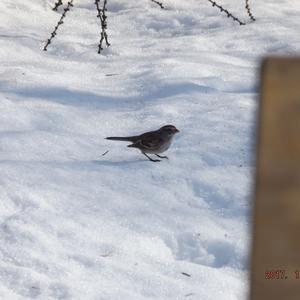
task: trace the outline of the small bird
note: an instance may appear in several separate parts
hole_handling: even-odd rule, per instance
[[[137,148],[152,162],[158,162],[162,160],[157,159],[153,159],[146,154],[153,154],[160,158],[168,159],[168,156],[161,156],[158,154],[165,152],[170,146],[173,138],[175,134],[179,132],[179,131],[175,126],[171,125],[166,125],[155,131],[152,131],[141,134],[141,135],[125,137],[105,137],[109,140],[124,141],[132,142],[133,143],[127,146]]]

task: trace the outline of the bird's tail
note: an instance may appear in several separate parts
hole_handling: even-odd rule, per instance
[[[130,136],[128,137],[106,137],[106,139],[110,140],[121,141],[125,141],[134,142],[136,140],[136,136]]]

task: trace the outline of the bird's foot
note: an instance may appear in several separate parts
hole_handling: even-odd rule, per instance
[[[161,156],[157,154],[154,154],[158,157],[164,159],[168,159],[168,157],[166,156]]]
[[[147,153],[142,152],[150,161],[155,162],[159,162],[162,160],[154,159],[153,159],[146,154]]]
[[[150,161],[155,162],[160,162],[162,160],[154,159],[150,159]]]

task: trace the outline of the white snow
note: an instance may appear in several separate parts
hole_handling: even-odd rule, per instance
[[[296,54],[299,50],[300,2],[284,0],[249,1],[257,22],[250,22],[241,0],[217,1],[249,24],[241,26],[221,13],[207,1],[163,0],[166,11],[149,1],[108,0],[108,33],[111,47],[97,55],[100,28],[93,1],[77,0],[47,52],[41,51],[62,12],[52,12],[55,0],[0,0],[0,169],[0,299],[52,299],[117,300],[168,299],[235,300],[246,299],[248,291],[248,258],[250,238],[251,188],[253,174],[259,65],[262,57],[268,54]],[[170,160],[152,164],[135,149],[127,148],[125,143],[104,140],[105,136],[138,134],[171,123],[181,130],[168,153]]]

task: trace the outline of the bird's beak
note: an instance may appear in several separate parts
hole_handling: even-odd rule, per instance
[[[176,127],[175,132],[176,133],[180,132]]]

